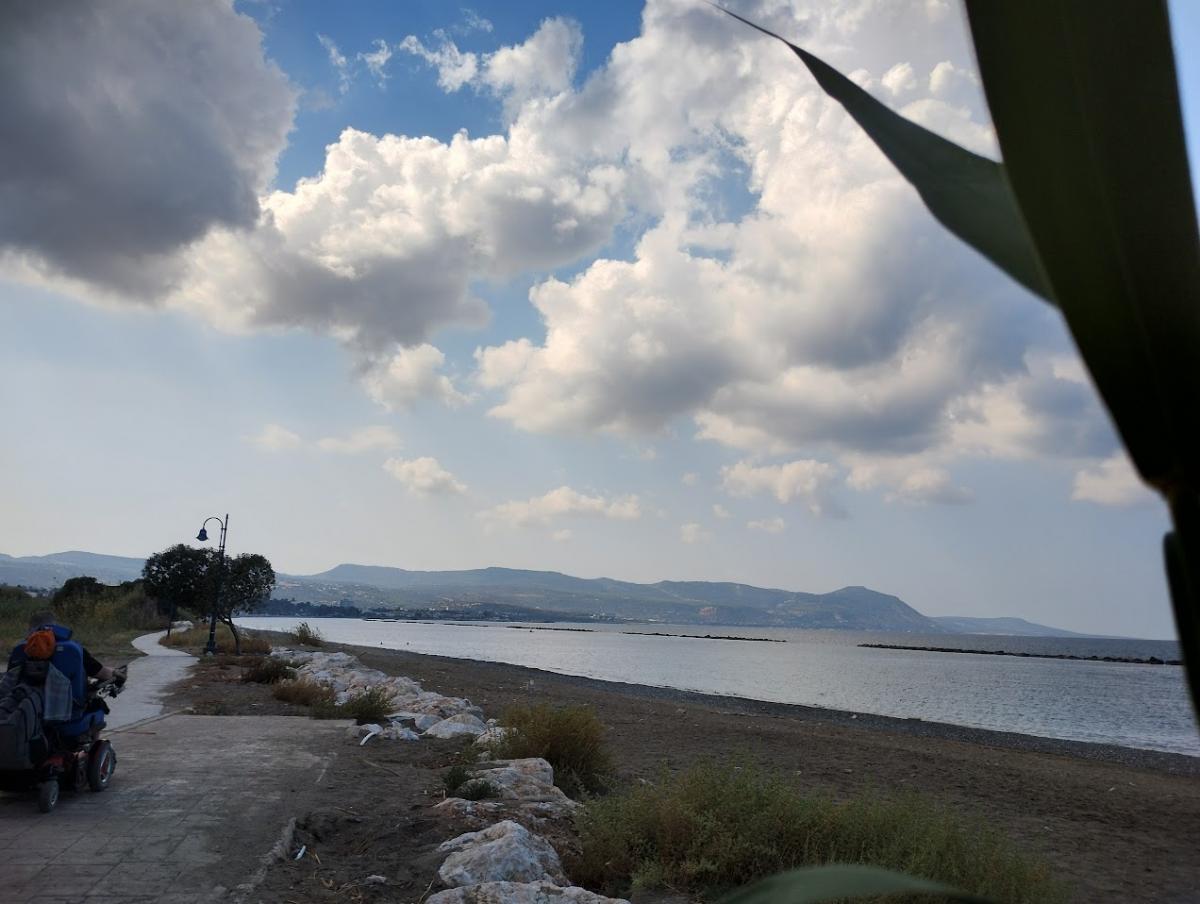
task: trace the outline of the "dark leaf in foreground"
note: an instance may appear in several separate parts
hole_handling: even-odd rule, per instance
[[[1129,4],[1115,0],[1059,0],[1042,3],[966,2],[983,82],[1011,185],[1065,319],[1138,471],[1169,503],[1177,531],[1166,545],[1172,597],[1195,705],[1200,700],[1200,520],[1196,517],[1200,495],[1200,245],[1188,166],[1166,3]]]
[[[822,60],[785,39],[729,11],[722,11],[755,29],[786,44],[799,57],[828,95],[839,102],[916,190],[930,211],[944,226],[1025,287],[1048,301],[1054,303],[1007,181],[1003,165],[969,151],[900,116]]]

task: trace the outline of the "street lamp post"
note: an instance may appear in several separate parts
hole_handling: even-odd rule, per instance
[[[214,655],[216,651],[215,636],[222,585],[224,575],[226,538],[229,516],[227,512],[223,520],[217,516],[211,516],[204,521],[196,539],[203,542],[209,538],[205,527],[209,521],[216,520],[220,525],[218,556],[218,569],[209,629],[209,636],[204,655]]]

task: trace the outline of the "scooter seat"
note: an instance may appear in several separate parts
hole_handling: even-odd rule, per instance
[[[94,728],[101,727],[105,724],[103,711],[96,711],[86,712],[78,718],[69,722],[55,723],[49,723],[47,727],[52,727],[61,738],[67,739],[76,737],[89,732]]]

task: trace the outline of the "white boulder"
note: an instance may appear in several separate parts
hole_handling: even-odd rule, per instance
[[[478,736],[486,730],[486,724],[479,718],[468,713],[461,713],[444,719],[427,729],[424,733],[427,736],[445,739],[465,735]]]
[[[437,851],[450,854],[439,869],[438,876],[445,885],[453,888],[489,882],[530,882],[545,879],[556,885],[565,885],[566,881],[557,853],[549,843],[516,822],[505,820],[480,831],[463,834],[440,845]]]
[[[481,763],[473,772],[476,778],[490,783],[497,791],[499,798],[529,802],[544,802],[552,804],[554,809],[572,810],[579,805],[553,784],[554,770],[544,758],[525,758],[523,759],[499,760]]]
[[[548,882],[521,883],[500,881],[450,889],[436,893],[427,899],[427,904],[569,904],[630,904],[623,899],[608,898],[575,886],[561,887]]]

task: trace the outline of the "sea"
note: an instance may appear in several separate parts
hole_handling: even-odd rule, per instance
[[[1200,756],[1200,741],[1181,667],[1173,666],[864,648],[860,644],[875,643],[1085,656],[1179,659],[1178,645],[1170,641],[958,635],[924,635],[851,631],[580,623],[538,624],[386,621],[326,618],[311,621],[332,642],[521,665],[563,674],[775,702],[938,722],[1052,738],[1108,744]],[[251,628],[289,631],[300,619],[250,616],[238,622]]]

